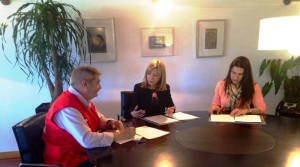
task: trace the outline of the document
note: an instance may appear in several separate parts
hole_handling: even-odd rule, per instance
[[[115,142],[119,144],[123,144],[128,142],[131,141],[140,141],[143,137],[147,139],[152,139],[156,138],[169,134],[169,132],[160,130],[158,129],[146,126],[140,126],[142,127],[137,127],[136,130],[136,134],[133,138],[129,139],[120,140],[116,141]]]
[[[240,116],[236,116],[235,118],[235,122],[252,122],[261,123],[261,116],[259,115],[244,115]]]
[[[210,117],[210,121],[213,122],[235,122],[235,121],[234,117],[233,117],[228,114],[221,114],[215,115],[217,114],[211,114]]]
[[[151,127],[146,126],[142,126],[137,128],[136,129],[136,134],[141,136],[147,139],[151,139],[156,138],[169,134],[170,132],[165,131],[161,130]]]
[[[177,112],[170,115],[159,115],[146,117],[142,118],[143,120],[159,125],[164,125],[172,123],[174,123],[182,121],[190,120],[200,118],[189,114],[188,114],[181,112]]]
[[[263,118],[259,115],[248,115],[234,116],[236,117],[231,116],[228,114],[219,114],[217,115],[214,114],[210,115],[210,122],[224,122],[241,123],[260,123],[264,124],[264,121],[262,121]]]
[[[187,120],[198,119],[199,117],[185,113],[181,112],[175,112],[177,113],[173,113],[172,116],[167,116],[173,118],[174,119],[182,121]]]
[[[133,138],[129,139],[125,139],[116,141],[115,142],[119,144],[123,144],[128,142],[131,141],[140,141],[142,138],[142,136],[136,134]]]
[[[169,117],[167,117],[163,115],[157,115],[155,116],[143,117],[142,119],[149,122],[153,123],[157,125],[164,125],[172,123],[178,122],[180,121]]]

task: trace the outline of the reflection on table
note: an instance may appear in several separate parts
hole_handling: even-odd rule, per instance
[[[135,120],[135,126],[142,126],[144,125],[171,132],[168,135],[142,142],[131,141],[124,144],[119,144],[113,143],[112,147],[102,148],[96,148],[88,151],[89,158],[99,166],[125,166],[142,167],[164,166],[168,167],[217,166],[250,166],[261,167],[270,166],[274,167],[291,166],[299,166],[300,158],[300,119],[295,119],[270,115],[265,116],[266,125],[252,124],[222,123],[214,123],[208,122],[208,115],[206,111],[186,112],[199,117],[199,119],[159,126],[140,120]]]

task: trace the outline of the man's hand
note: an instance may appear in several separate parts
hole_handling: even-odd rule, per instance
[[[124,129],[123,123],[121,121],[113,120],[108,120],[106,126],[107,129],[116,130],[123,131]]]
[[[114,134],[114,138],[113,141],[117,141],[121,140],[130,139],[134,137],[136,133],[135,130],[135,128],[134,127],[130,127],[125,129],[122,131],[118,131],[114,133],[112,134]]]

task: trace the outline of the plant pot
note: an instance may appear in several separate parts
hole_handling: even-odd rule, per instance
[[[37,107],[35,108],[36,114],[40,113],[41,112],[47,112],[48,111],[50,107],[50,103],[42,103]]]

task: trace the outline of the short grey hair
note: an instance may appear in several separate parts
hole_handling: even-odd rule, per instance
[[[78,84],[83,80],[92,80],[96,78],[96,76],[101,75],[101,72],[96,68],[92,66],[79,66],[72,71],[70,79],[70,85],[74,86]]]

